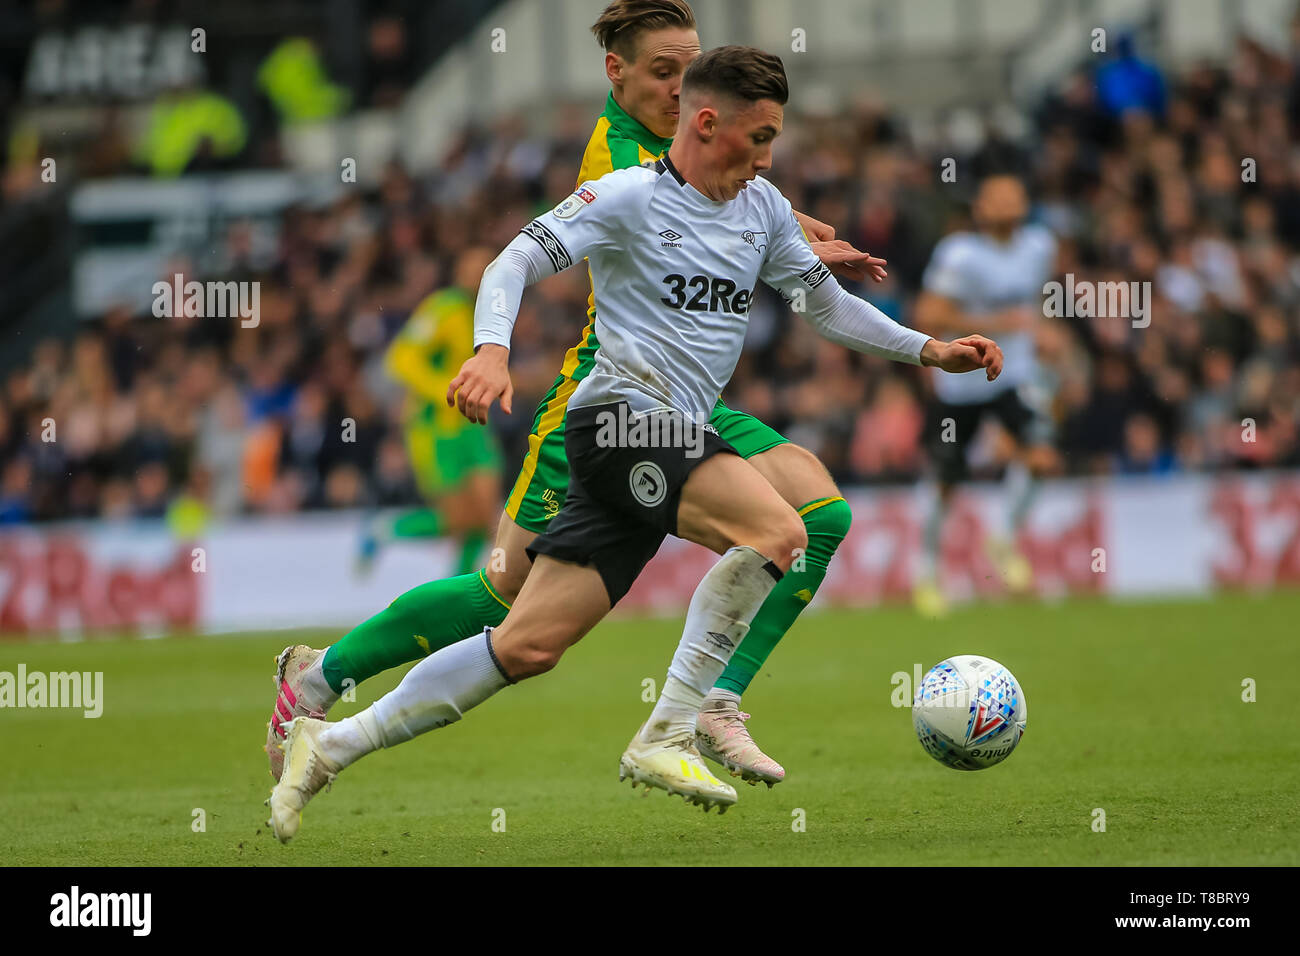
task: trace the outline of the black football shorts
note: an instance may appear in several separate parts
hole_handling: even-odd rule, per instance
[[[668,409],[635,416],[624,402],[570,409],[565,418],[565,448],[570,477],[564,506],[526,549],[531,559],[540,554],[596,568],[605,584],[612,608],[626,593],[668,534],[675,534],[682,487],[695,467],[719,452],[737,453],[708,423],[698,424]]]

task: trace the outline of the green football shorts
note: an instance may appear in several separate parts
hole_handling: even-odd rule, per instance
[[[419,489],[426,498],[437,498],[462,484],[471,472],[482,469],[499,472],[503,465],[503,458],[495,438],[488,428],[465,422],[453,431],[437,425],[441,409],[434,403],[420,405],[408,418],[404,429],[408,454]]]

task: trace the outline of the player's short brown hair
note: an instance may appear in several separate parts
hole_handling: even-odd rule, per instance
[[[753,47],[734,45],[715,48],[703,53],[690,63],[682,79],[682,95],[702,91],[731,96],[750,102],[766,99],[785,105],[789,96],[788,84],[782,60],[777,56]]]
[[[686,0],[615,0],[607,6],[590,29],[604,50],[615,53],[629,61],[635,60],[639,35],[646,31],[673,27],[695,29],[696,23],[692,9]]]

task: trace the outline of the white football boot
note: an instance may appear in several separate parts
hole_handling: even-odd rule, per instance
[[[324,721],[326,715],[325,711],[311,709],[304,703],[302,683],[305,672],[325,652],[300,644],[287,647],[276,657],[276,672],[273,679],[277,691],[271,720],[268,724],[266,744],[264,748],[268,758],[271,775],[278,781],[281,777],[285,756],[284,748],[285,732],[282,725],[298,717],[309,717]]]
[[[318,741],[319,735],[328,725],[325,721],[300,716],[290,723],[284,747],[285,757],[284,771],[266,803],[271,809],[271,817],[268,821],[280,843],[286,843],[295,836],[300,826],[302,809],[322,789],[330,786],[342,768],[323,755]]]
[[[717,806],[720,815],[737,801],[736,790],[713,775],[701,759],[693,734],[687,733],[665,741],[647,741],[642,738],[643,726],[634,737],[620,759],[619,782],[630,777],[634,789],[638,782],[646,785],[646,793],[652,787],[663,789],[670,795],[681,795],[686,803],[702,806],[706,814],[712,806]]]
[[[1014,542],[1007,538],[990,536],[986,542],[986,551],[993,562],[1009,594],[1013,596],[1026,596],[1032,591],[1034,583],[1033,567]]]
[[[735,702],[723,699],[707,699],[697,717],[696,744],[701,754],[725,767],[734,776],[738,776],[753,787],[762,781],[770,788],[784,779],[785,772],[782,766],[763,752],[753,740],[745,724],[751,715],[739,711]]]

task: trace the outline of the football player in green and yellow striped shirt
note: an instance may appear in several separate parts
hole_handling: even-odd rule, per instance
[[[422,299],[390,346],[385,357],[386,371],[407,389],[404,430],[409,460],[426,507],[401,513],[397,517],[368,522],[362,538],[359,562],[364,570],[371,565],[381,544],[396,539],[453,537],[461,540],[458,575],[474,570],[499,510],[502,456],[492,431],[470,424],[445,402],[446,389],[464,361],[473,354],[473,312],[479,279],[493,254],[486,249],[472,248],[462,252],[456,262],[454,284]]]

